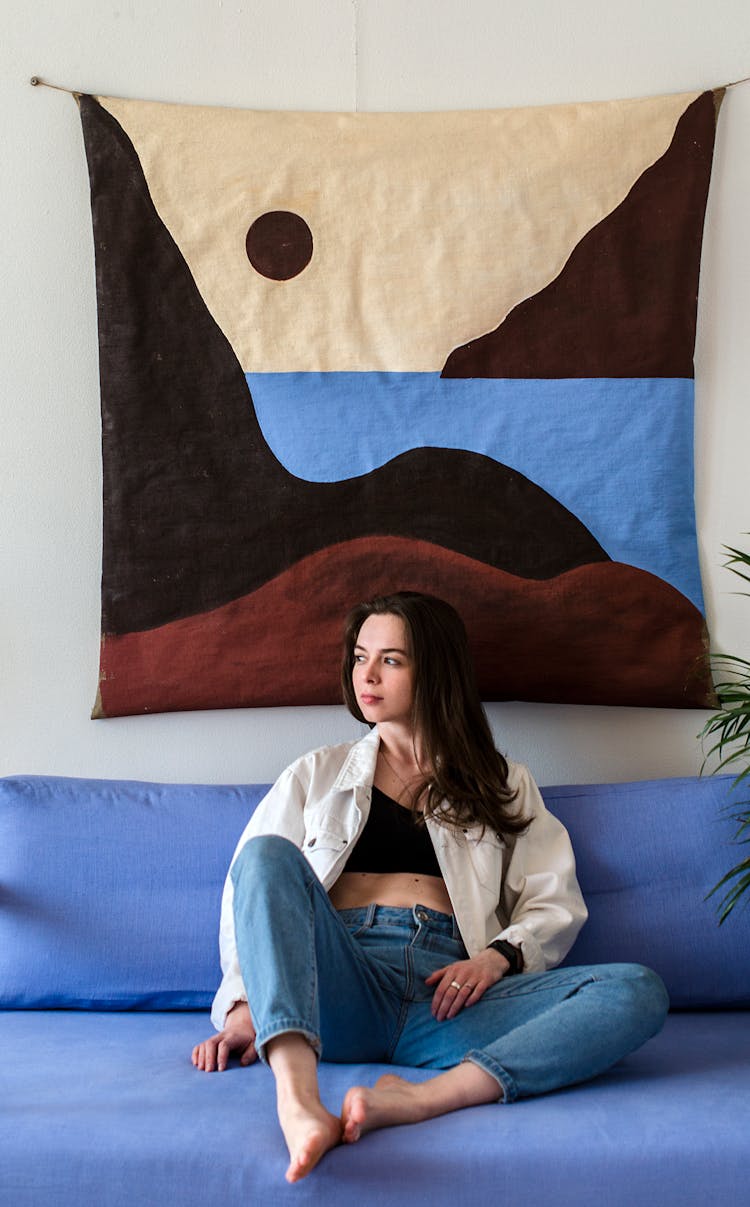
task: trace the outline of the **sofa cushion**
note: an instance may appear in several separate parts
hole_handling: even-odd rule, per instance
[[[652,967],[665,981],[673,1007],[750,1005],[750,910],[740,905],[723,925],[718,926],[718,894],[705,900],[715,883],[746,854],[747,849],[732,843],[736,827],[726,810],[738,808],[744,792],[732,792],[732,776],[711,776],[609,784],[544,788],[546,806],[567,826],[576,853],[578,876],[591,915],[565,962],[569,964],[633,961]]]
[[[268,785],[208,786],[40,777],[0,778],[0,1007],[51,1006],[108,1009],[195,1009],[209,1006],[219,980],[217,929],[223,881],[236,841]],[[732,842],[735,826],[726,815],[732,777],[690,778],[543,789],[546,804],[567,825],[576,851],[579,877],[591,915],[566,962],[570,964],[631,960],[653,967],[664,979],[674,1006],[689,1007],[750,1004],[750,911],[741,907],[719,928],[715,898],[705,901],[706,893],[741,856]]]
[[[190,1051],[211,1029],[204,1014],[130,1014],[14,1011],[0,1015],[4,1047],[0,1141],[0,1199],[5,1207],[188,1207],[343,1207],[357,1201],[365,1207],[472,1207],[483,1203],[504,1207],[707,1207],[712,1204],[736,1207],[747,1202],[747,1118],[750,1089],[747,1016],[741,1013],[672,1015],[661,1034],[591,1084],[504,1106],[480,1105],[410,1126],[379,1129],[328,1154],[311,1177],[291,1188],[283,1179],[289,1157],[276,1118],[273,1076],[259,1063],[244,1069],[235,1060],[221,1075],[206,1075],[191,1067]],[[415,1082],[431,1077],[433,1072],[381,1065],[320,1065],[321,1100],[335,1114],[351,1084],[371,1084],[384,1072],[402,1073]]]
[[[266,786],[202,786],[46,777],[0,779],[0,1004],[6,1007],[68,1007],[110,1009],[183,1009],[209,1006],[220,978],[217,934],[222,887],[234,846]]]

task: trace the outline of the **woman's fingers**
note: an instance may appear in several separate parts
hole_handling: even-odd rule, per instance
[[[194,1066],[204,1071],[212,1071],[214,1067],[215,1049],[217,1037],[212,1037],[195,1046],[192,1053],[192,1062]]]
[[[454,991],[452,1000],[449,1000],[449,995],[446,996],[447,1008],[444,1017],[448,1019],[455,1017],[467,1004],[469,1000],[475,991],[476,987],[469,984],[462,984],[457,991],[452,983]]]
[[[470,991],[464,1003],[464,1006],[472,1006],[481,999],[489,985],[478,982],[477,984],[470,988]]]
[[[477,987],[471,980],[469,970],[462,964],[454,964],[438,970],[427,979],[428,984],[438,982],[432,1001],[432,1014],[439,1021],[454,1017],[476,991]]]
[[[224,1030],[195,1046],[192,1053],[192,1063],[198,1068],[204,1071],[222,1071],[227,1068],[231,1054],[235,1052],[240,1053],[240,1065],[248,1065],[257,1059],[257,1053],[255,1047],[255,1031],[247,1002],[242,1001],[235,1004],[228,1013]]]
[[[222,1033],[206,1040],[199,1044],[193,1049],[192,1060],[193,1065],[203,1071],[222,1071],[226,1069],[232,1047]]]
[[[226,1069],[232,1048],[222,1033],[219,1039],[216,1051],[217,1058],[216,1061],[216,1067],[218,1071],[223,1071]]]
[[[436,970],[426,980],[426,984],[436,986],[432,1002],[432,1014],[439,1021],[455,1017],[463,1008],[476,1004],[482,997],[488,988],[500,978],[481,956],[472,959],[452,964]]]

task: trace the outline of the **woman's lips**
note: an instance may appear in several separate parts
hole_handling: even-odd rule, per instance
[[[365,705],[371,705],[375,703],[380,702],[381,698],[377,696],[368,694],[363,694],[360,698],[360,702]]]

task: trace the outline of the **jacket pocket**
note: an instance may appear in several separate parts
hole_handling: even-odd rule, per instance
[[[302,850],[305,857],[321,878],[333,865],[339,857],[350,845],[348,832],[345,826],[329,815],[318,820],[313,817],[309,819]]]

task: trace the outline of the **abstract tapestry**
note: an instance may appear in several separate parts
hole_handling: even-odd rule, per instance
[[[693,360],[702,233],[721,90],[646,99],[483,112],[380,114],[253,112],[81,96],[79,100],[91,185],[99,327],[104,486],[101,662],[95,716],[246,706],[339,702],[338,669],[343,615],[357,600],[398,589],[427,590],[453,601],[467,622],[484,699],[695,707],[712,704],[693,502]]]

